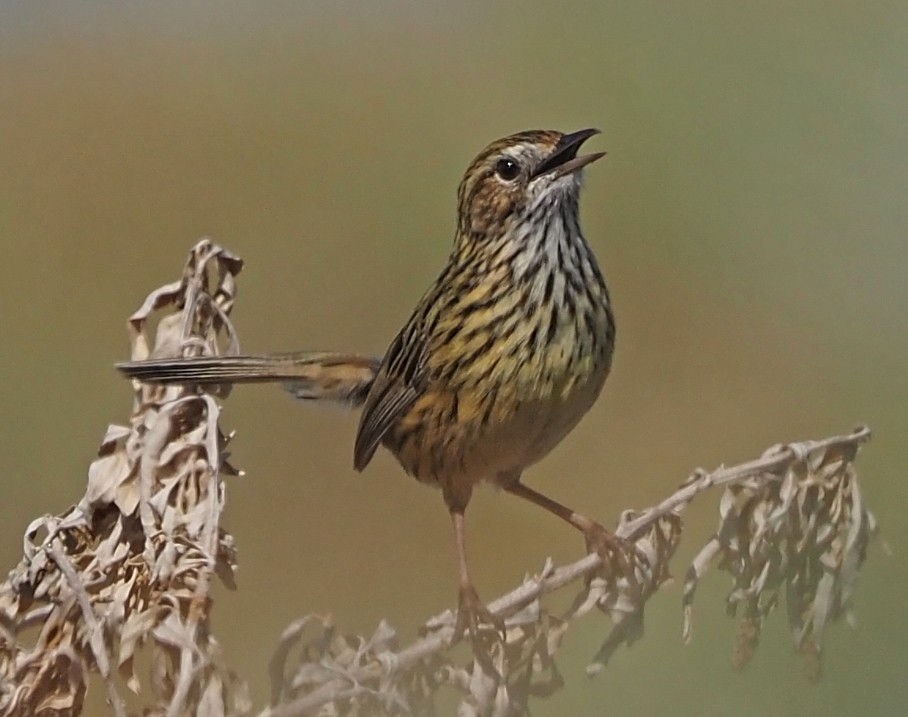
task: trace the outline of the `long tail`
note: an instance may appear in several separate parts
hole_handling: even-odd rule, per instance
[[[380,367],[381,359],[356,355],[325,352],[303,352],[299,353],[250,356],[226,356],[162,359],[117,363],[116,368],[128,377],[144,382],[169,384],[282,383],[285,389],[298,398],[308,400],[325,400],[356,407],[362,405]]]

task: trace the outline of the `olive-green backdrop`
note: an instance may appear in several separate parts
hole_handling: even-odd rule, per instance
[[[750,459],[772,443],[844,432],[865,421],[876,430],[858,465],[894,556],[873,550],[856,594],[858,629],[837,626],[828,633],[825,680],[806,682],[779,612],[750,670],[737,675],[728,664],[736,626],[722,615],[726,579],[712,574],[700,590],[694,644],[680,645],[680,586],[669,586],[649,604],[646,637],[593,681],[582,672],[607,627],[594,615],[569,634],[560,662],[567,688],[536,708],[536,715],[703,715],[751,717],[897,715],[908,705],[906,470],[908,327],[908,130],[908,5],[894,2],[394,2],[343,2],[4,2],[0,8],[0,370],[0,570],[15,564],[26,522],[40,513],[61,511],[82,494],[87,466],[108,423],[126,420],[132,396],[111,365],[127,356],[125,319],[151,288],[176,278],[189,246],[207,233],[246,259],[235,318],[246,350],[341,349],[380,354],[445,260],[453,233],[455,188],[470,158],[492,138],[531,127],[604,129],[589,147],[610,153],[589,170],[582,208],[585,230],[609,279],[619,322],[616,365],[601,402],[553,455],[531,471],[528,482],[609,522],[624,508],[646,506],[669,492],[691,469]],[[355,415],[295,404],[274,387],[235,390],[224,420],[238,431],[233,458],[249,475],[229,481],[227,523],[240,546],[240,590],[219,592],[214,625],[232,663],[251,681],[257,704],[266,698],[265,664],[282,626],[306,612],[330,612],[345,630],[368,633],[383,616],[405,631],[454,600],[456,580],[449,524],[439,495],[408,480],[385,453],[361,476],[350,468]],[[473,566],[480,594],[492,597],[552,556],[561,562],[581,555],[581,539],[545,514],[507,496],[483,489],[467,515]],[[715,526],[713,498],[691,507],[676,574]]]

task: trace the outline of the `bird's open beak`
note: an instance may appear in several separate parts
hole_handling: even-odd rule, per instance
[[[557,178],[577,171],[587,165],[603,157],[606,153],[600,152],[577,157],[577,152],[582,144],[591,137],[600,133],[600,130],[591,128],[563,135],[550,155],[543,160],[536,168],[533,173],[532,178],[551,173]]]

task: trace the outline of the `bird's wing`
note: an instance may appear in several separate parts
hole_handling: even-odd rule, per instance
[[[385,434],[413,404],[425,390],[427,337],[424,328],[424,317],[417,314],[397,336],[390,346],[381,368],[366,399],[358,428],[354,449],[354,468],[358,471],[363,470],[371,459]]]

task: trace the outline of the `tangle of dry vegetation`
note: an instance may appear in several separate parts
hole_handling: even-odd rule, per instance
[[[784,595],[790,627],[811,675],[819,675],[822,637],[828,622],[850,617],[852,592],[876,524],[863,500],[853,461],[871,432],[863,427],[848,435],[769,448],[758,460],[708,473],[698,470],[670,497],[643,512],[624,511],[616,530],[635,550],[605,566],[596,554],[559,568],[547,561],[540,572],[488,607],[506,623],[504,636],[490,627],[468,657],[459,659],[450,651],[455,617],[449,610],[426,621],[416,642],[401,648],[392,627],[383,622],[370,637],[346,637],[328,620],[311,614],[286,627],[269,666],[272,687],[270,703],[259,716],[435,714],[438,692],[445,686],[461,692],[459,715],[514,715],[526,713],[529,699],[547,696],[562,685],[555,656],[567,630],[594,608],[608,615],[612,626],[588,671],[602,670],[618,647],[642,637],[645,603],[669,578],[669,563],[680,541],[684,506],[710,488],[722,486],[717,530],[690,566],[684,586],[684,634],[691,636],[693,591],[709,564],[716,563],[733,578],[728,611],[744,613],[734,663],[743,666],[755,651],[762,624]],[[134,409],[129,426],[109,426],[89,475],[85,496],[62,515],[37,518],[26,529],[22,559],[0,587],[0,715],[80,715],[91,674],[99,674],[113,714],[236,716],[252,712],[244,681],[231,671],[210,628],[213,580],[232,586],[235,563],[232,536],[220,526],[226,488],[222,478],[235,474],[224,451],[230,438],[219,426],[219,405],[213,396],[194,387],[135,385]],[[133,359],[151,354],[145,334],[154,311],[171,308],[157,323],[155,355],[202,355],[239,350],[230,317],[241,260],[206,239],[194,246],[181,280],[156,290],[131,318]],[[571,607],[559,616],[545,609],[544,595],[571,586],[578,591]]]

